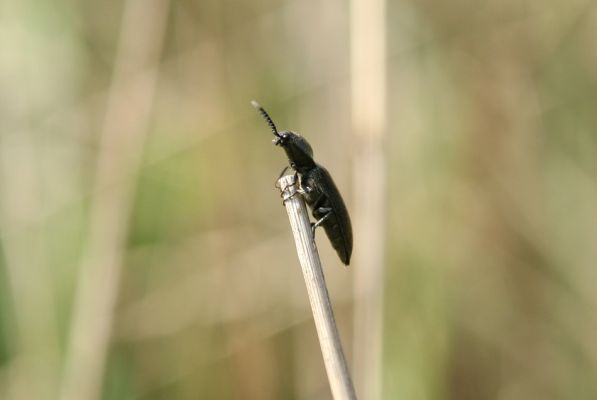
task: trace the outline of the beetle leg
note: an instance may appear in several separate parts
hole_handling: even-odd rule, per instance
[[[304,186],[299,186],[297,190],[297,193],[303,194],[307,194],[311,192],[312,190],[311,188],[307,186],[303,187]]]
[[[291,195],[287,195],[283,193],[281,195],[282,199],[283,197],[282,205],[284,205],[285,201],[286,201],[294,197],[295,195],[305,193],[299,188],[297,188]]]
[[[288,169],[290,167],[286,166],[281,172],[276,180],[275,185],[275,187],[280,188],[282,192],[287,188],[284,188],[280,187],[279,182],[280,178],[282,178],[282,177]]]
[[[294,193],[289,196],[286,196],[282,195],[283,197],[283,205],[285,201],[292,198],[293,197],[298,194],[303,195],[311,191],[311,188],[307,187],[304,188],[300,186],[298,186]]]
[[[319,215],[323,215],[322,219],[321,217],[317,222],[311,224],[313,239],[315,239],[315,232],[316,228],[322,224],[330,215],[332,210],[331,208],[326,208],[322,207],[315,210],[314,211],[314,216],[316,211],[318,216]]]
[[[319,198],[313,203],[312,208],[313,210],[315,218],[319,218],[319,217],[315,215],[315,211],[316,213],[321,207],[327,198],[328,197],[324,194],[321,194]]]
[[[312,190],[312,188],[308,186],[303,186],[302,180],[300,174],[299,176],[298,172],[295,172],[295,178],[298,183],[298,187],[297,192],[299,192],[301,194],[306,194],[311,192]]]
[[[277,181],[284,175],[287,170],[288,170],[289,166],[286,166],[281,172],[276,180]]]
[[[285,201],[290,199],[296,195],[298,194],[303,195],[312,191],[312,188],[311,188],[307,186],[302,186],[301,178],[297,171],[294,175],[294,176],[296,184],[296,190],[290,195],[286,195],[282,192],[281,196],[283,200],[282,204],[284,205]],[[281,177],[288,168],[287,166],[282,172],[283,173],[279,176]]]
[[[300,186],[300,181],[298,176],[298,172],[295,172],[294,177],[295,182],[299,182],[299,186],[298,186],[296,191],[291,195],[286,197],[285,193],[281,193],[281,197],[283,198],[282,205],[284,205],[285,201],[291,198],[298,193],[303,193]],[[287,189],[285,188],[281,188],[278,184],[278,182],[290,167],[289,166],[285,166],[281,172],[276,180],[276,184],[275,186],[280,188],[282,192],[283,192]]]

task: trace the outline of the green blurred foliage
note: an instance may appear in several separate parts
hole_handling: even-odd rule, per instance
[[[123,221],[127,226],[121,273],[101,389],[103,399],[324,399],[330,397],[301,276],[295,262],[280,262],[295,252],[273,181],[286,160],[270,143],[271,134],[248,102],[257,98],[282,128],[303,132],[335,178],[351,208],[351,166],[349,6],[347,2],[273,1],[250,2],[177,0],[168,2],[163,46],[158,46],[157,82],[144,132],[138,173],[131,180],[125,171],[114,171],[107,187],[95,187],[101,153],[122,151],[101,146],[110,88],[117,68],[124,2],[6,0],[0,7],[0,216],[0,399],[28,399],[31,393],[57,399],[64,375],[79,279],[90,237],[94,199],[127,184],[134,196]],[[423,1],[389,1],[387,5],[388,114],[385,151],[387,172],[386,265],[384,295],[384,399],[593,399],[597,397],[597,293],[594,289],[597,228],[597,48],[597,9],[594,1]],[[351,343],[352,270],[341,269],[329,244],[318,238],[345,347]]]

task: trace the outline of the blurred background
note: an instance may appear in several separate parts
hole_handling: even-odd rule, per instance
[[[318,234],[318,244],[342,339],[361,399],[597,399],[597,112],[597,2],[590,0],[384,1],[304,1],[120,0],[105,2],[62,0],[4,0],[0,5],[0,399],[331,399],[330,393],[291,233],[274,181],[286,161],[282,150],[271,145],[272,133],[248,102],[258,100],[281,128],[299,131],[312,143],[316,158],[330,170],[350,209],[355,231],[355,263],[344,269],[324,235]]]

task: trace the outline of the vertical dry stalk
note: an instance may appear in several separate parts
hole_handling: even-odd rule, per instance
[[[130,212],[158,75],[157,64],[161,50],[168,9],[168,0],[128,0],[125,4],[114,74],[108,97],[107,109],[101,136],[101,146],[98,159],[88,241],[79,276],[61,395],[63,400],[96,399],[101,396],[101,384],[109,347],[114,308],[118,294],[123,257],[125,250]]]
[[[351,87],[352,117],[355,151],[354,174],[354,206],[353,219],[355,251],[353,256],[355,300],[353,353],[357,386],[361,397],[373,400],[381,399],[382,373],[384,232],[385,210],[385,186],[383,144],[383,137],[385,129],[386,85],[385,0],[351,0]]]
[[[298,255],[307,288],[315,324],[332,393],[334,400],[347,400],[356,399],[355,393],[337,329],[317,249],[313,240],[310,221],[304,200],[301,195],[296,195],[295,176],[290,175],[281,177],[277,184],[281,189],[294,237]]]

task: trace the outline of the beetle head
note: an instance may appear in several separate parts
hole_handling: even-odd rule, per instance
[[[295,132],[287,131],[278,132],[278,131],[273,121],[266,111],[256,102],[252,101],[252,105],[259,111],[268,124],[276,138],[272,141],[276,145],[284,148],[292,168],[300,172],[305,169],[312,168],[315,164],[313,158],[313,151],[307,140]]]
[[[277,138],[273,140],[273,143],[278,146],[285,148],[289,148],[291,147],[295,149],[295,152],[301,153],[310,158],[313,158],[313,152],[312,148],[305,138],[298,134],[294,132],[290,131],[283,131]]]
[[[305,138],[295,132],[289,131],[282,131],[276,139],[273,140],[274,144],[283,148],[284,148],[292,168],[300,172],[304,168],[310,168],[314,167],[313,152],[312,148]]]

